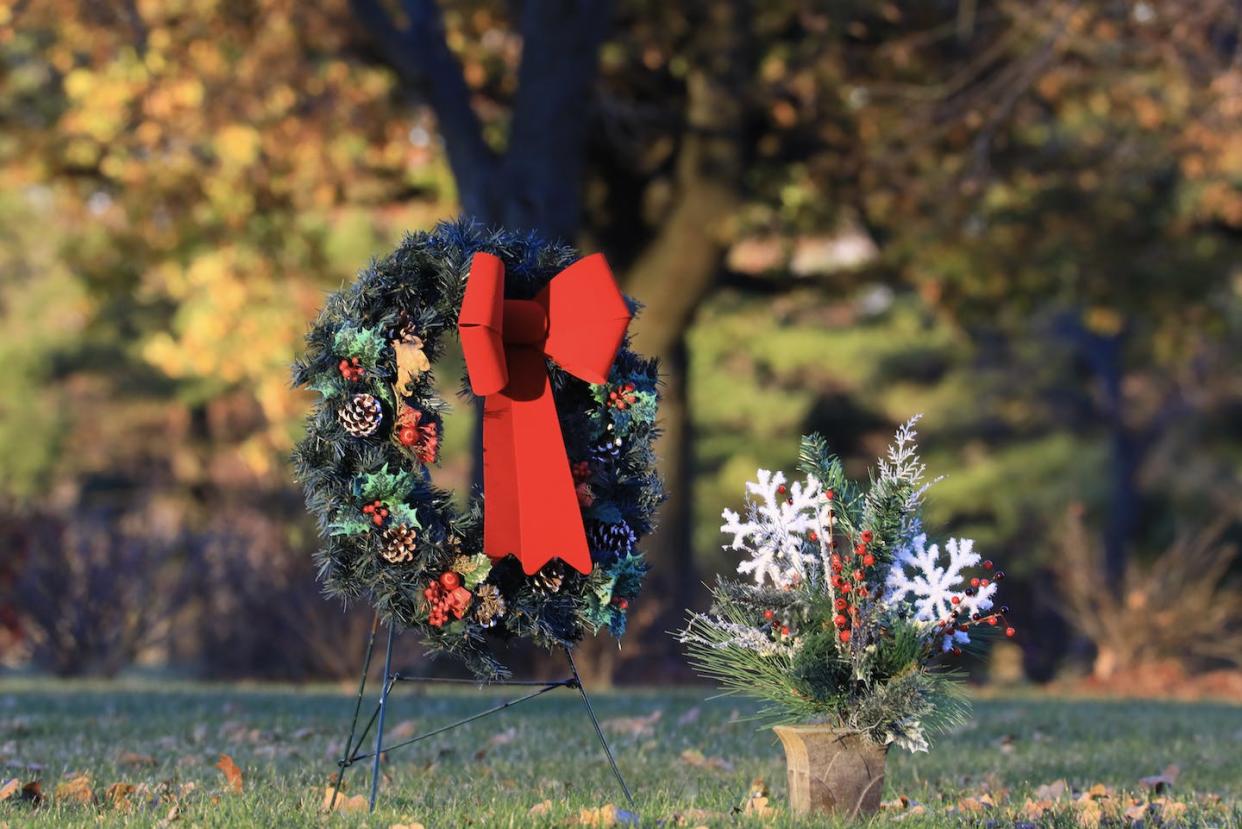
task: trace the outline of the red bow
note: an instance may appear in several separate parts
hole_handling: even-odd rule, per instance
[[[533,300],[504,299],[504,263],[493,254],[475,253],[457,324],[472,388],[477,395],[485,396],[483,430],[484,490],[484,552],[493,559],[516,555],[528,575],[536,572],[556,557],[585,574],[592,566],[579,506],[544,360],[551,357],[564,371],[591,383],[605,383],[632,316],[602,255],[587,256],[560,272]]]

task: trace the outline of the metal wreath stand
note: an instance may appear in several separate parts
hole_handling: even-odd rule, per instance
[[[383,753],[412,745],[502,711],[560,688],[568,688],[578,692],[615,777],[622,789],[630,808],[634,808],[634,798],[620,771],[608,742],[593,709],[569,648],[564,648],[570,673],[565,679],[551,681],[529,680],[501,680],[488,682],[466,679],[404,676],[392,670],[392,662],[395,628],[389,623],[385,656],[384,679],[377,704],[360,735],[357,730],[365,696],[367,679],[380,621],[378,612],[373,620],[366,649],[353,716],[328,810],[335,809],[347,768],[365,760],[371,759],[369,810],[374,813],[377,802]],[[449,724],[390,745],[383,744],[385,717],[389,695],[396,682],[472,685],[481,686],[532,687],[537,689]],[[373,748],[370,752],[362,753],[362,748],[373,726],[376,730]]]

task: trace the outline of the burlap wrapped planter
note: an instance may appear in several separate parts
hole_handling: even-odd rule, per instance
[[[773,729],[782,742],[786,753],[790,808],[796,816],[810,813],[833,814],[851,818],[871,814],[878,810],[883,792],[887,747],[878,744],[855,732],[844,732],[825,725],[805,725],[801,726],[777,726]]]

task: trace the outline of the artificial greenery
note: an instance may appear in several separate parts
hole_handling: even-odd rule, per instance
[[[766,702],[760,717],[775,722],[823,722],[912,750],[926,749],[929,737],[961,721],[967,710],[950,660],[970,641],[970,628],[1006,625],[1003,608],[993,611],[992,598],[1003,575],[976,554],[969,540],[949,539],[942,557],[939,545],[928,545],[920,517],[926,485],[915,442],[917,417],[898,430],[896,440],[863,487],[847,479],[841,464],[820,435],[803,438],[799,464],[806,480],[787,483],[783,474],[759,469],[757,482],[749,484],[746,516],[725,509],[723,531],[734,538],[725,549],[750,553],[737,568],[753,580],[719,579],[709,614],[693,614],[681,636],[697,669],[729,690]]]
[[[579,256],[572,248],[505,231],[487,231],[465,221],[439,225],[433,232],[410,235],[388,256],[371,264],[352,285],[330,296],[307,337],[307,351],[294,367],[294,383],[321,393],[293,459],[311,512],[318,519],[323,545],[315,554],[320,579],[330,596],[370,601],[385,620],[424,633],[432,649],[457,654],[482,678],[506,672],[492,654],[491,641],[524,636],[545,647],[571,647],[585,634],[607,628],[615,637],[624,633],[627,606],[638,594],[646,565],[636,544],[653,529],[653,513],[663,497],[652,448],[658,392],[657,364],[622,346],[605,385],[590,385],[549,364],[548,368],[568,456],[573,467],[594,567],[588,576],[553,562],[553,572],[527,576],[513,558],[491,561],[482,555],[482,500],[476,495],[461,512],[432,480],[447,402],[437,395],[433,365],[456,335],[456,323],[473,253],[484,250],[504,260],[506,298],[529,299]],[[351,432],[338,413],[354,397],[365,393],[381,401],[383,411],[380,427],[372,434]],[[410,528],[416,540],[415,560],[392,564],[380,555],[387,527]],[[500,591],[480,619],[471,594],[485,583]],[[422,352],[403,365],[405,388],[398,392],[398,353]],[[622,389],[634,402],[625,408],[609,405],[611,392]]]

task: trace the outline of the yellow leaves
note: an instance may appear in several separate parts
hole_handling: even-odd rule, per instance
[[[0,803],[12,797],[20,791],[22,787],[21,782],[15,778],[0,784]]]
[[[752,783],[749,791],[741,806],[741,814],[761,818],[773,816],[773,810],[770,804],[770,793],[765,781],[761,779],[756,779]]]
[[[733,764],[722,758],[714,756],[710,757],[704,755],[704,753],[696,749],[687,749],[680,754],[681,761],[687,765],[698,768],[710,769],[722,771],[732,771]]]
[[[612,804],[607,804],[597,808],[587,808],[581,809],[573,825],[589,827],[611,827],[636,824],[638,819],[633,813],[619,809]]]
[[[605,720],[600,724],[604,729],[613,733],[634,738],[653,736],[655,732],[655,727],[663,715],[663,709],[658,709],[645,716],[618,717]]]
[[[223,775],[230,791],[236,794],[242,794],[244,785],[243,774],[231,756],[225,754],[221,754],[215,766]]]
[[[369,809],[369,802],[367,796],[361,795],[348,796],[343,792],[337,791],[334,786],[325,787],[321,811],[328,813],[336,812],[343,813],[351,813],[364,812]]]
[[[68,801],[83,805],[91,805],[96,801],[89,776],[83,775],[78,775],[57,785],[54,791],[54,796],[57,801]]]
[[[217,155],[226,169],[234,169],[246,167],[258,159],[261,145],[259,133],[252,127],[240,124],[229,124],[220,129],[216,134],[213,143]]]

